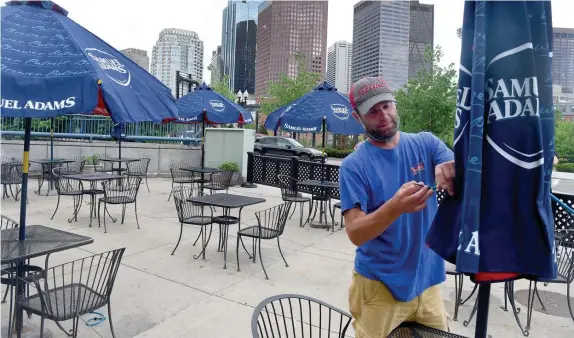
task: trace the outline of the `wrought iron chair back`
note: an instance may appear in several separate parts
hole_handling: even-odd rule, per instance
[[[4,215],[0,215],[0,230],[2,230],[11,229],[19,226],[19,223],[12,219]]]
[[[71,159],[75,162],[69,163],[67,165],[67,169],[71,172],[79,173],[83,173],[84,168],[86,163],[86,156],[76,156]]]
[[[258,223],[259,231],[259,237],[268,239],[277,237],[281,235],[284,231],[287,219],[289,215],[289,211],[291,204],[290,202],[286,202],[275,206],[255,213],[256,218]]]
[[[121,248],[87,257],[49,268],[33,277],[29,277],[23,281],[34,287],[37,293],[23,299],[19,303],[26,310],[42,317],[42,324],[45,319],[57,321],[62,321],[74,318],[74,334],[77,330],[79,316],[89,313],[107,304],[109,314],[111,318],[110,303],[110,298],[125,248]],[[113,328],[110,317],[110,323],[113,335]]]
[[[219,172],[215,172],[211,174],[208,185],[205,187],[210,189],[211,190],[227,190],[230,186],[233,173],[233,171],[221,171]]]
[[[133,176],[147,176],[149,166],[150,162],[150,158],[141,158],[134,161],[128,162],[127,165],[127,174]]]
[[[270,297],[262,301],[255,309],[252,316],[251,329],[253,338],[272,338],[289,337],[295,338],[310,337],[331,337],[342,338],[346,336],[346,332],[350,324],[352,319],[351,315],[322,301],[306,296],[294,294],[283,294]]]
[[[142,178],[140,177],[134,177],[126,176],[120,178],[104,182],[102,184],[104,191],[104,199],[107,203],[114,204],[118,204],[135,203],[139,189]]]
[[[295,179],[289,176],[283,175],[278,175],[278,178],[281,190],[283,200],[284,199],[290,197],[296,197],[298,196],[298,192],[297,187],[298,180]]]
[[[76,194],[80,195],[84,192],[82,181],[75,179],[70,179],[64,175],[78,173],[65,168],[59,167],[52,170],[56,190],[59,195],[70,194]]]
[[[178,216],[180,223],[184,223],[184,220],[194,217],[198,217],[209,216],[204,213],[204,206],[197,205],[191,202],[188,202],[187,199],[192,197],[196,197],[200,195],[200,192],[190,187],[184,186],[177,186],[172,189],[172,195],[174,196],[174,200]]]

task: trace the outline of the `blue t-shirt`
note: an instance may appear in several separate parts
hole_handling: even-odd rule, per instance
[[[344,160],[340,169],[340,193],[343,212],[358,206],[368,214],[376,210],[394,195],[403,184],[410,181],[423,182],[431,187],[435,184],[434,167],[438,164],[455,159],[452,152],[440,139],[428,132],[414,134],[401,132],[398,144],[392,149],[381,149],[365,141],[358,149]],[[415,213],[403,214],[380,235],[358,247],[356,251],[355,270],[364,277],[383,282],[396,299],[403,302],[412,300],[431,286],[441,283],[446,279],[444,260],[425,245],[425,237],[437,210],[437,199],[430,197],[425,209]]]

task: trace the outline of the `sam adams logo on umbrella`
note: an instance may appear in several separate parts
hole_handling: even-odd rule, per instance
[[[210,100],[209,102],[213,109],[219,112],[221,112],[225,110],[225,105],[222,101],[216,100]]]
[[[54,110],[58,110],[75,106],[76,102],[76,97],[69,97],[63,100],[55,101],[51,101],[45,102],[29,100],[24,103],[18,100],[14,100],[6,99],[2,98],[0,102],[0,107],[4,108],[13,109],[47,110],[53,111]]]
[[[128,86],[131,81],[131,75],[129,71],[117,58],[110,54],[102,51],[95,48],[86,48],[85,50],[88,56],[97,63],[97,64],[108,77],[115,82],[123,86]]]
[[[350,115],[350,113],[348,109],[345,105],[341,104],[331,104],[330,106],[332,110],[334,116],[342,120],[346,120]]]
[[[540,111],[537,77],[527,77],[522,79],[512,78],[486,79],[486,95],[485,100],[489,105],[488,115],[486,123],[491,124],[518,118],[540,118]],[[520,144],[510,145],[493,139],[490,135],[486,135],[487,142],[493,149],[508,161],[525,169],[535,169],[544,163],[543,149],[521,149],[528,145]],[[470,123],[473,126],[482,124],[486,121],[468,121],[471,108],[472,93],[470,87],[464,87],[458,91],[457,108],[455,118],[455,144],[459,141]],[[469,71],[461,65],[461,71],[470,75]]]

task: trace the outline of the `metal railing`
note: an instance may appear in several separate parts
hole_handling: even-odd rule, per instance
[[[101,116],[75,115],[67,115],[48,119],[32,119],[32,132],[39,132],[50,133],[53,122],[54,133],[79,134],[109,135],[114,124],[110,118]],[[200,125],[168,123],[162,124],[150,122],[141,122],[125,124],[125,134],[133,136],[172,137],[177,137],[191,131],[196,132],[200,129]],[[24,131],[24,118],[1,117],[0,122],[0,131]]]
[[[163,137],[149,136],[136,136],[128,135],[121,142],[163,143],[180,144],[191,146],[198,146],[202,143],[200,138]],[[95,141],[115,141],[110,135],[90,134],[60,133],[54,133],[52,138],[59,140],[76,140],[92,142]],[[2,139],[23,139],[24,135],[24,131],[0,131],[0,135]],[[48,132],[31,132],[31,140],[49,140],[52,134]]]

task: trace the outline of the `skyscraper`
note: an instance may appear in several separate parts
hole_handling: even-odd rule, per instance
[[[137,64],[144,69],[149,72],[149,61],[150,63],[149,57],[147,53],[147,51],[139,49],[133,48],[127,48],[119,51],[129,58]]]
[[[259,96],[264,96],[268,94],[268,85],[278,81],[281,73],[293,77],[297,75],[298,67],[297,59],[298,55],[304,56],[306,69],[324,76],[326,67],[328,7],[328,1],[265,1],[259,7],[259,22],[257,32],[257,51],[256,84],[255,93]]]
[[[158,39],[152,50],[152,60],[150,72],[163,83],[172,90],[172,92],[175,96],[176,82],[176,70],[186,74],[191,74],[192,78],[200,82],[203,80],[203,62],[204,50],[203,43],[196,32],[179,29],[169,28],[161,31]]]
[[[553,27],[554,42],[553,45],[552,70],[552,74],[553,84],[562,85],[562,93],[574,93],[574,28],[563,28]]]
[[[434,35],[434,5],[428,4],[420,4],[419,1],[410,1],[410,16],[409,39],[409,66],[408,77],[409,79],[416,78],[419,70],[426,66],[424,58],[424,54],[427,48],[433,49]]]
[[[222,80],[223,76],[223,62],[221,52],[222,48],[218,45],[216,50],[212,52],[212,56],[210,64],[208,68],[210,70],[210,74],[211,78],[210,83],[213,84],[218,82]]]
[[[409,45],[410,5],[409,1],[386,1],[361,1],[354,6],[353,33],[352,80],[354,82],[365,76],[382,76],[394,91],[407,83],[409,71]]]
[[[231,0],[223,11],[222,42],[223,75],[229,75],[230,87],[233,91],[246,90],[253,93],[255,89],[255,62],[256,40],[258,17],[258,8],[262,1],[245,1]]]
[[[352,43],[345,41],[338,41],[328,48],[327,57],[327,70],[326,81],[337,88],[338,91],[347,95],[350,88],[351,82],[351,72],[352,50]]]

